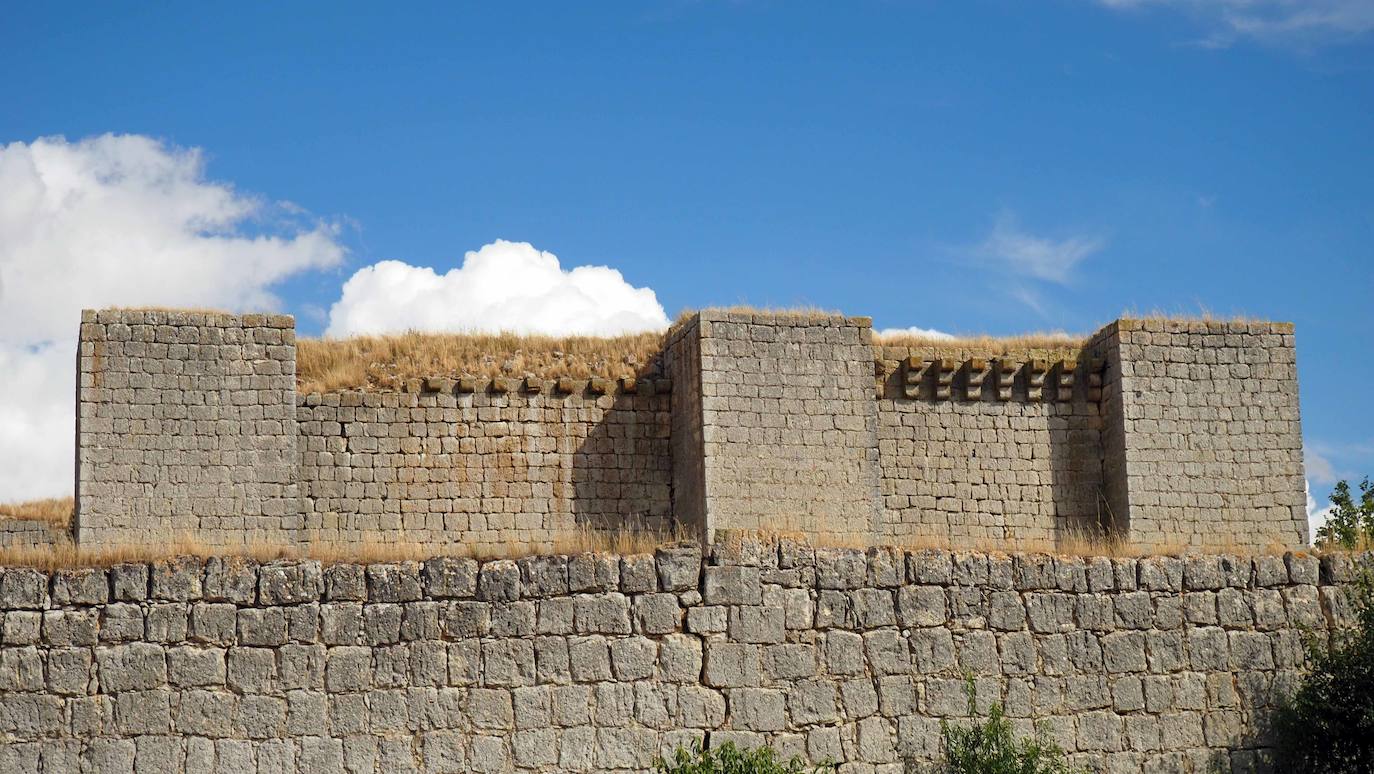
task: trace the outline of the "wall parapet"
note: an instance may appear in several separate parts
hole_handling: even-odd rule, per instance
[[[1145,319],[1115,321],[1084,341],[1032,337],[1006,342],[874,342],[869,317],[706,309],[675,324],[638,374],[617,380],[539,374],[420,376],[388,366],[387,377],[400,390],[297,394],[295,324],[289,316],[131,310],[83,312],[79,362],[76,538],[83,546],[156,545],[184,535],[210,547],[297,543],[554,544],[572,531],[647,528],[712,538],[718,530],[796,531],[824,540],[859,537],[866,542],[936,541],[959,547],[1111,539],[1140,547],[1293,547],[1307,544],[1294,334],[1290,323]],[[432,355],[405,363],[441,363]]]
[[[1099,772],[1248,771],[1267,755],[1263,721],[1301,668],[1303,630],[1324,633],[1351,622],[1347,585],[1370,555],[1087,558],[926,550],[814,548],[799,543],[723,542],[705,552],[694,542],[639,555],[577,554],[480,561],[453,557],[365,565],[195,557],[48,572],[16,567],[1,568],[0,771],[244,770],[641,771],[680,743],[772,744],[783,752],[882,772],[929,763],[938,753],[940,722],[966,717],[965,674],[973,675],[980,703],[1001,701],[1020,731],[1040,723],[1078,764]]]

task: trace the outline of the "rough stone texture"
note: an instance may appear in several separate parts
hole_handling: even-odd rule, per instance
[[[71,530],[61,528],[43,521],[26,519],[0,518],[0,549],[11,548],[28,548],[45,547],[71,544]]]
[[[872,534],[878,521],[878,451],[876,441],[876,409],[872,396],[871,322],[869,318],[736,312],[704,310],[671,341],[667,360],[675,378],[699,386],[699,398],[674,405],[674,428],[700,426],[702,465],[693,460],[675,474],[675,486],[687,494],[674,505],[678,517],[684,524],[701,524],[708,539],[719,530],[795,530],[821,536]],[[693,428],[677,449],[691,454],[697,431]],[[695,360],[697,373],[689,373]]]
[[[78,363],[76,534],[82,546],[127,545],[166,545],[179,538],[193,538],[215,546],[243,546],[255,541],[293,543],[298,529],[295,406],[295,319],[286,315],[251,315],[131,310],[83,311]]]
[[[1051,545],[1067,533],[1091,533],[1104,522],[1101,432],[1103,422],[1098,401],[1091,397],[1086,378],[1090,363],[1075,350],[1032,352],[1008,360],[1012,377],[1011,394],[1001,400],[991,376],[970,386],[970,368],[963,364],[987,353],[931,347],[878,346],[881,370],[878,402],[878,439],[882,476],[883,512],[879,540],[933,539],[964,547],[1014,541],[1022,545]],[[1042,390],[1031,386],[1028,364],[1032,360],[1078,362],[1078,378],[1063,400],[1042,400]],[[936,378],[928,373],[912,398],[903,393],[901,362],[910,357],[922,364],[948,358],[957,366],[950,376],[948,394],[935,399]]]
[[[1150,320],[1118,320],[1097,333],[1091,345],[1107,354],[1108,372],[1104,393],[1109,499],[1131,542],[1145,545],[1236,546],[1255,549],[1271,545],[1298,546],[1308,543],[1293,325],[1288,323]]]
[[[1266,754],[1262,721],[1301,665],[1300,631],[1350,623],[1345,587],[1330,581],[1370,556],[1321,567],[1311,557],[1090,559],[942,552],[805,550],[788,545],[757,545],[708,557],[675,548],[652,557],[597,557],[588,567],[643,566],[593,591],[573,591],[540,580],[537,600],[522,598],[521,585],[580,561],[556,556],[482,563],[454,559],[367,566],[179,560],[101,570],[0,570],[0,772],[300,771],[646,771],[657,756],[692,740],[770,745],[814,759],[834,758],[845,772],[919,771],[939,753],[940,721],[967,716],[964,673],[973,674],[981,706],[1000,700],[1021,732],[1041,722],[1079,765],[1096,772],[1247,771]]]
[[[1288,324],[1120,320],[1085,343],[1012,356],[929,346],[872,346],[868,318],[707,310],[669,331],[663,356],[643,379],[616,384],[602,380],[419,380],[402,393],[294,394],[294,334],[291,317],[142,311],[84,312],[81,337],[76,539],[84,546],[165,544],[183,537],[220,549],[256,543],[460,544],[497,550],[515,542],[551,550],[583,530],[672,529],[710,543],[719,531],[759,529],[874,542],[940,541],[952,546],[1050,546],[1084,534],[1109,532],[1141,546],[1258,549],[1305,545],[1307,534],[1292,327]],[[62,540],[26,524],[0,522],[0,545],[44,545]]]
[[[547,545],[579,529],[667,528],[671,510],[671,458],[669,446],[669,396],[647,386],[644,392],[595,395],[542,389],[537,393],[336,393],[298,397],[296,410],[300,432],[300,478],[304,539],[340,544],[375,542],[449,543],[494,548],[513,542]]]

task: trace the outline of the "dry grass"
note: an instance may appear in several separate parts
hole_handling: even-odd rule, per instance
[[[550,541],[526,543],[515,542],[485,546],[455,545],[430,545],[412,542],[388,542],[375,535],[364,535],[355,543],[308,542],[300,547],[260,542],[237,549],[218,549],[209,547],[189,536],[176,536],[161,546],[121,546],[84,550],[69,544],[47,547],[18,547],[0,548],[0,566],[33,567],[45,570],[84,567],[106,567],[129,562],[147,563],[178,556],[240,556],[259,561],[314,559],[326,564],[345,563],[362,564],[422,560],[442,556],[466,557],[482,560],[503,559],[545,554],[603,553],[621,555],[651,553],[658,547],[683,540],[683,534],[640,530],[597,531],[583,528],[569,534],[555,536]]]
[[[940,350],[976,351],[990,356],[1017,354],[1037,350],[1078,350],[1087,343],[1087,337],[1058,332],[1042,332],[1002,337],[982,335],[945,338],[908,334],[874,335],[874,345],[886,347],[907,347]]]
[[[392,336],[367,336],[344,339],[300,339],[297,344],[297,388],[300,393],[329,392],[348,389],[398,390],[408,380],[429,377],[473,376],[483,378],[532,375],[548,379],[563,377],[583,378],[595,376],[613,379],[641,375],[661,351],[663,335],[657,332],[606,338],[580,337],[523,336],[512,334],[439,334],[411,332]]]
[[[70,526],[74,511],[74,499],[70,497],[63,498],[49,498],[11,504],[0,504],[0,519],[14,519],[44,522],[57,529],[65,529]]]
[[[205,307],[176,307],[153,305],[147,306],[118,306],[107,308],[116,311],[155,312],[200,314],[233,315],[236,314],[227,310]]]
[[[796,322],[814,321],[844,315],[839,311],[807,305],[801,305],[785,307],[759,306],[744,304],[706,307],[700,310],[685,309],[678,315],[677,322],[681,322],[700,312],[719,312],[733,314],[751,314],[766,315]]]
[[[1119,319],[1186,322],[1225,323],[1247,324],[1267,322],[1267,320],[1244,313],[1235,313],[1225,314],[1216,312],[1199,303],[1196,310],[1178,311],[1168,311],[1158,308],[1143,312],[1136,309],[1125,310],[1119,315]]]
[[[859,534],[837,534],[811,535],[794,530],[759,530],[755,531],[732,531],[716,535],[718,540],[732,544],[744,541],[757,541],[765,544],[783,542],[801,543],[818,548],[840,548],[865,550],[871,548],[896,548],[907,551],[933,550],[975,552],[1001,555],[1022,554],[1046,554],[1067,557],[1096,558],[1139,558],[1153,556],[1183,556],[1189,554],[1210,554],[1248,556],[1263,555],[1282,555],[1291,551],[1304,551],[1275,543],[1258,550],[1224,541],[1200,546],[1181,541],[1155,545],[1130,544],[1112,536],[1097,532],[1071,530],[1052,540],[1020,539],[989,539],[970,542],[951,540],[943,536],[923,536],[897,541],[876,541]]]

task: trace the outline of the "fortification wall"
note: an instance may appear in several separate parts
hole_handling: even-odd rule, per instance
[[[1110,420],[1120,425],[1122,455],[1117,463],[1129,517],[1129,539],[1148,544],[1220,545],[1232,540],[1248,546],[1305,544],[1308,540],[1294,336],[1292,324],[1263,322],[1213,322],[1153,319],[1116,321],[1099,333],[1120,372],[1110,391],[1121,407]]]
[[[705,310],[674,341],[700,353],[695,362],[700,393],[700,414],[678,421],[701,426],[703,514],[683,513],[684,522],[704,522],[707,537],[717,530],[782,530],[824,536],[873,535],[878,513],[878,476],[875,408],[872,398],[871,320],[859,317],[775,314]],[[692,359],[670,354],[669,362],[688,362],[686,378],[692,382]],[[686,402],[674,411],[695,412],[697,404]]]
[[[1344,587],[1353,567],[1349,557],[1082,559],[929,551],[813,549],[788,544],[721,549],[704,563],[696,545],[664,549],[655,556],[578,555],[477,562],[460,558],[370,565],[182,559],[51,573],[9,567],[0,574],[0,771],[363,772],[645,771],[657,755],[689,741],[771,744],[786,754],[840,761],[846,771],[909,771],[938,755],[941,720],[968,716],[964,673],[973,674],[980,706],[1000,700],[1021,734],[1040,722],[1079,764],[1101,772],[1250,771],[1265,751],[1262,723],[1278,692],[1292,685],[1301,657],[1300,632],[1350,620]]]
[[[94,547],[119,544],[166,545],[179,537],[194,537],[210,545],[242,546],[254,541],[291,543],[297,528],[294,319],[284,315],[246,315],[138,310],[83,311],[78,362],[76,528],[81,544]]]
[[[645,528],[662,532],[671,528],[670,381],[660,379],[623,386],[599,380],[466,382],[435,380],[430,393],[336,393],[299,397],[298,408],[303,541],[337,544],[410,542],[431,546],[459,544],[480,549],[498,549],[512,542],[546,547],[583,529]]]
[[[1102,417],[1097,386],[1102,361],[1081,357],[1076,347],[987,358],[987,352],[933,344],[926,346],[879,346],[878,448],[882,476],[883,514],[879,535],[885,541],[928,540],[968,547],[1017,543],[1052,546],[1065,537],[1101,535],[1104,527]]]
[[[127,311],[83,312],[78,410],[77,540],[84,546],[165,545],[183,536],[215,548],[271,543],[554,544],[578,529],[677,528],[708,541],[719,530],[799,532],[827,541],[946,542],[952,546],[1057,545],[1069,537],[1117,537],[1139,546],[1256,550],[1307,543],[1293,333],[1287,324],[1120,320],[1082,345],[991,354],[948,344],[873,347],[868,317],[705,310],[668,332],[660,371],[638,380],[406,378],[407,392],[295,395],[295,342],[291,317]]]

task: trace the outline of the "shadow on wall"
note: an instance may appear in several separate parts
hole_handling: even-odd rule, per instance
[[[1086,540],[1101,541],[1114,535],[1114,519],[1103,488],[1103,460],[1101,440],[1103,420],[1096,404],[1077,403],[1081,398],[1075,397],[1075,406],[1063,402],[1054,406],[1065,411],[1049,416],[1049,460],[1050,478],[1049,493],[1055,513],[1055,547]]]
[[[632,393],[618,392],[598,399],[600,420],[592,423],[572,454],[571,487],[571,504],[577,527],[601,531],[641,531],[668,533],[673,531],[671,492],[670,395],[640,392]]]
[[[1015,358],[1014,367],[999,383],[989,369],[993,363],[956,350],[954,371],[946,370],[941,382],[929,367],[913,380],[904,366],[884,368],[879,402],[880,462],[885,480],[887,536],[897,539],[948,541],[951,545],[1053,548],[1109,537],[1113,529],[1112,513],[1103,492],[1103,410],[1096,392],[1091,392],[1086,377],[1089,352],[1080,353],[1073,383],[1053,381],[1041,370],[1034,385],[1027,358]],[[915,350],[900,353],[922,364],[946,353]]]

